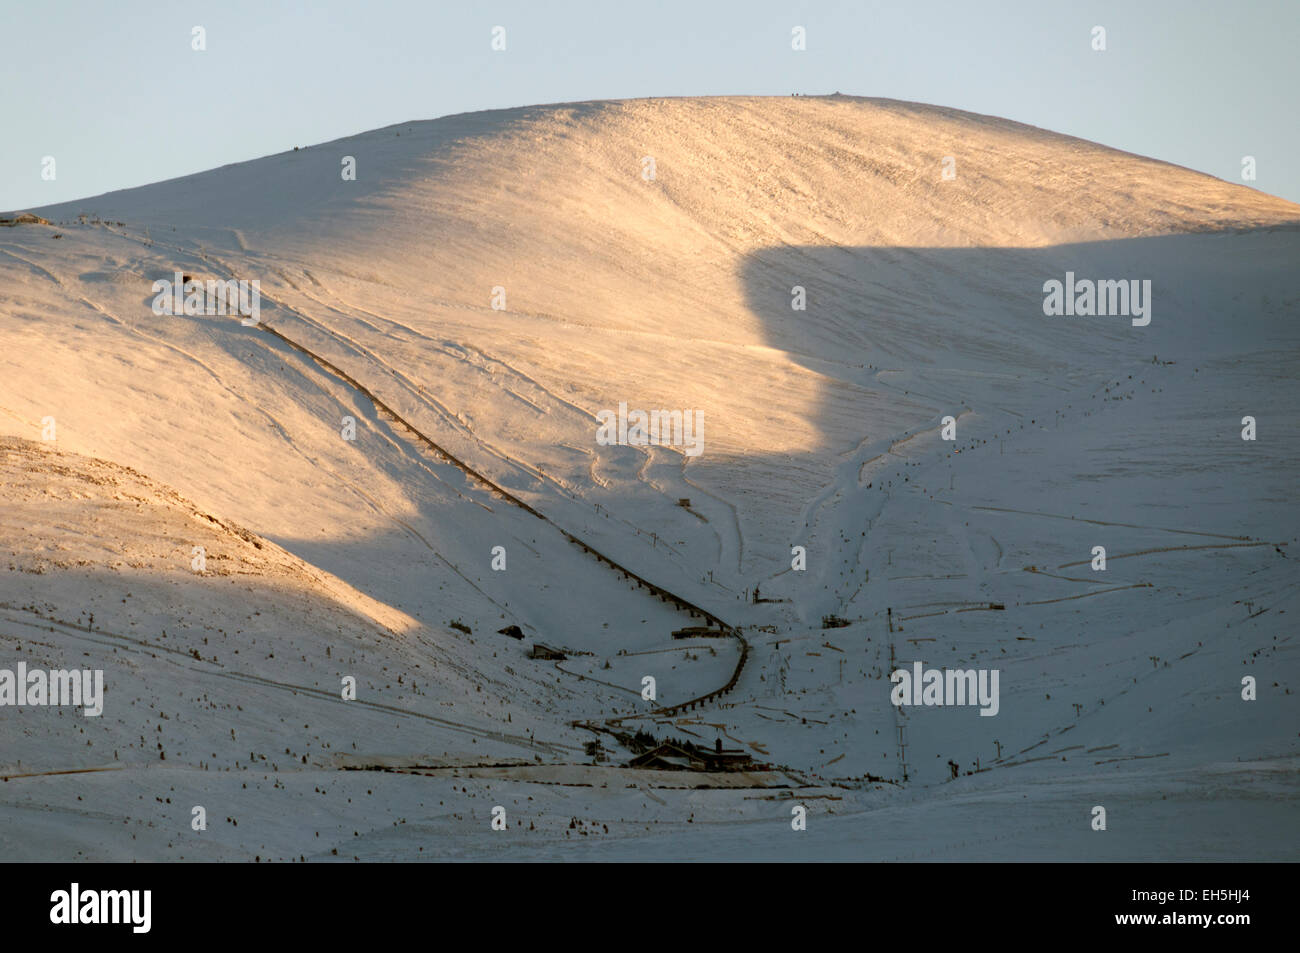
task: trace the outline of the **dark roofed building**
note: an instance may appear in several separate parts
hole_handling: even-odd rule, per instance
[[[705,772],[735,771],[747,769],[753,765],[752,757],[742,749],[723,749],[719,738],[713,750],[703,747],[665,742],[629,761],[629,767],[669,770],[689,770]]]
[[[629,767],[668,770],[704,770],[702,763],[691,751],[671,743],[663,743],[649,751],[635,757],[629,763]]]

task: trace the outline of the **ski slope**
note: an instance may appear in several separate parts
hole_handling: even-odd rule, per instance
[[[5,575],[0,576],[0,663],[105,670],[105,715],[91,719],[69,709],[0,708],[0,849],[24,859],[1280,859],[1298,856],[1296,591],[1300,206],[1202,174],[1001,119],[911,103],[839,96],[636,100],[539,106],[412,122],[137,189],[31,210],[49,222],[0,229],[0,381]],[[741,748],[777,769],[740,788],[698,789],[699,775],[627,770],[628,750],[593,766],[590,727],[614,718],[657,735]],[[1000,709],[892,706],[890,671],[913,664],[999,670]],[[155,315],[152,283],[175,274],[260,281],[261,327],[228,315]],[[597,444],[597,414],[620,406],[702,411],[705,451]],[[1043,283],[1078,277],[1151,280],[1150,318],[1044,315]],[[654,713],[718,689],[738,662],[734,639],[672,640],[671,630],[701,622],[593,556],[591,550],[743,632],[749,654],[733,692],[670,718]],[[563,662],[527,658],[536,642],[567,650]],[[791,805],[808,807],[808,830],[791,830]],[[1107,808],[1108,830],[1090,829],[1094,806]],[[208,830],[191,830],[193,806],[206,808]],[[1241,699],[1243,675],[1257,679],[1257,700]],[[491,829],[492,807],[506,808],[507,830]]]

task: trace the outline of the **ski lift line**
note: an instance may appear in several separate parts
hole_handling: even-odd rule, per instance
[[[1274,546],[1279,547],[1286,546],[1287,542],[1277,542],[1260,541],[1256,542],[1237,542],[1229,543],[1155,548],[1126,553],[1109,555],[1105,558],[1110,561],[1156,553],[1201,550],[1246,547]],[[1061,569],[1090,564],[1091,560],[1086,559],[1060,565],[1056,568]]]
[[[1248,541],[1249,537],[1189,530],[1106,521],[1017,509],[991,506],[973,505],[970,509],[995,512],[1011,513],[1066,520],[1105,526],[1114,526],[1150,530],[1188,535],[1203,536],[1238,541]]]
[[[1070,601],[1082,598],[1119,591],[1140,588],[1154,588],[1150,582],[1141,582],[1136,584],[1116,587],[1052,599],[1034,601],[1018,603],[1018,605],[1027,606],[1042,605],[1066,601]]]

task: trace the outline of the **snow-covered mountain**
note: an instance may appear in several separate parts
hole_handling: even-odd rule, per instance
[[[0,229],[1,702],[4,669],[103,669],[103,715],[68,708],[0,705],[0,849],[28,859],[810,858],[841,859],[1194,859],[1298,856],[1296,606],[1300,206],[1189,170],[1000,119],[898,101],[838,97],[647,99],[533,107],[412,122],[166,182],[32,211],[47,222]],[[722,776],[634,769],[611,731],[636,731],[747,751],[776,770]],[[997,714],[969,706],[894,706],[890,673],[914,664],[999,672]],[[257,281],[261,314],[156,314],[157,281]],[[699,447],[613,445],[596,438],[619,405],[702,417]],[[742,636],[674,641],[670,632],[713,618]],[[732,690],[686,711],[653,714],[728,685],[742,654]],[[537,642],[567,652],[562,662],[527,657]],[[791,806],[808,808],[807,831],[791,830]],[[610,758],[595,765],[586,745],[599,737]]]

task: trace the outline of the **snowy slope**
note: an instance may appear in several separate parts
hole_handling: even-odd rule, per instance
[[[806,856],[1197,857],[1243,843],[1263,855],[1294,858],[1296,759],[1295,538],[1300,206],[1177,167],[1013,123],[934,107],[836,96],[583,102],[418,121],[172,181],[35,211],[50,222],[0,232],[0,393],[7,469],[0,663],[94,659],[106,668],[106,717],[2,708],[3,817],[42,817],[44,848],[0,837],[17,856],[282,857],[554,856],[579,834],[570,817],[591,816],[628,856]],[[655,676],[662,705],[684,701],[725,684],[737,659],[732,641],[673,642],[669,630],[695,621],[574,545],[567,531],[648,580],[746,630],[750,659],[735,692],[680,717],[642,722],[653,733],[740,746],[835,795],[833,821],[790,848],[789,806],[744,792],[628,794],[621,769],[601,769],[593,788],[546,785],[524,774],[458,785],[441,776],[339,772],[335,755],[426,764],[589,763],[578,721],[648,710],[641,678]],[[893,708],[888,699],[894,662],[1000,669],[1001,709]],[[151,284],[174,274],[260,280],[263,330],[227,316],[155,316]],[[619,406],[702,410],[705,452],[597,445],[597,413]],[[1151,280],[1151,322],[1043,314],[1044,281],[1078,277]],[[323,786],[384,809],[329,802],[327,837],[292,804]],[[194,834],[187,807],[208,798],[243,823]],[[241,563],[234,580],[191,570],[197,545]],[[1165,795],[1195,805],[1204,822],[1172,839]],[[523,657],[534,640],[582,653],[557,664]],[[489,831],[488,808],[504,803],[518,834]],[[448,453],[548,519],[539,518],[447,460]],[[1118,818],[1106,834],[1087,828],[1096,803]],[[337,697],[346,674],[358,678],[358,704]],[[1258,678],[1259,700],[1241,701],[1241,676]],[[1240,439],[1244,415],[1258,419],[1258,440]],[[794,545],[807,548],[807,570],[790,570]],[[1104,573],[1088,565],[1097,544],[1110,556]],[[16,777],[109,765],[113,772]],[[943,417],[956,418],[957,440],[940,439]],[[524,642],[495,633],[518,623]]]

